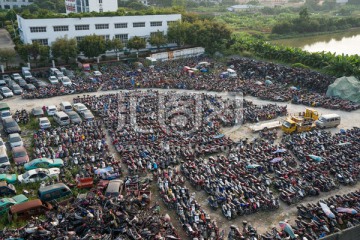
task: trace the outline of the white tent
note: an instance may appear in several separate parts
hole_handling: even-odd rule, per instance
[[[329,85],[328,89],[326,93],[327,96],[331,96],[338,97],[342,99],[349,100],[358,103],[360,103],[360,81],[356,78],[352,76],[350,77],[343,77],[336,79],[334,83],[330,85]]]

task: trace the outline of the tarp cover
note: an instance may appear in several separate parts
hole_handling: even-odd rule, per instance
[[[327,96],[333,96],[338,97],[342,99],[349,100],[358,103],[360,103],[360,93],[359,95],[360,89],[360,81],[354,77],[350,76],[352,77],[343,77],[336,79],[334,83],[330,85],[329,85],[328,89],[326,93]]]

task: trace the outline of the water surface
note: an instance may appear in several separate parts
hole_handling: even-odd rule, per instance
[[[336,53],[337,55],[344,54],[353,55],[357,54],[360,55],[360,29],[356,29],[358,30],[353,30],[345,32],[338,33],[334,33],[322,35],[307,37],[301,37],[293,39],[285,39],[272,41],[273,43],[285,45],[285,46],[298,47],[310,52],[323,52],[321,51]]]

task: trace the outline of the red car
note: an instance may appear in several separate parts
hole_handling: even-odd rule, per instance
[[[12,154],[14,161],[16,165],[23,164],[29,162],[29,157],[25,148],[26,147],[20,146],[16,147],[15,146],[12,150]]]

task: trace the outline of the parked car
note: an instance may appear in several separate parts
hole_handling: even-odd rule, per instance
[[[22,76],[18,73],[13,73],[11,76],[12,79],[16,81],[19,79],[22,79]]]
[[[71,123],[78,124],[76,123],[81,123],[82,121],[81,117],[74,111],[70,111],[65,113],[69,116]]]
[[[6,87],[7,85],[6,81],[4,80],[0,80],[0,87]]]
[[[75,111],[79,113],[84,111],[89,109],[82,103],[76,103],[72,105],[74,106],[73,107]]]
[[[21,95],[23,92],[22,88],[17,84],[15,84],[11,86],[11,89],[15,95]]]
[[[19,133],[13,133],[9,135],[9,139],[8,140],[10,144],[11,148],[17,147],[19,146],[23,146],[23,142],[21,137]]]
[[[23,174],[22,175],[18,175],[18,181],[21,183],[28,183],[32,182],[43,181],[49,178],[55,177],[59,177],[60,171],[60,169],[58,168],[52,168],[48,169],[42,168],[38,168],[31,170],[27,171]]]
[[[70,195],[72,193],[69,187],[63,183],[57,183],[47,186],[38,188],[38,197],[43,201],[51,201]]]
[[[90,122],[88,121],[92,121],[94,120],[94,116],[90,110],[86,110],[79,113],[82,115],[82,116],[84,120]]]
[[[12,118],[11,112],[9,110],[5,110],[0,112],[0,116],[1,120],[8,119],[8,118]]]
[[[42,108],[40,107],[36,107],[31,110],[31,114],[36,117],[40,117],[44,116],[44,112]]]
[[[48,79],[51,84],[58,84],[59,83],[58,79],[54,76],[49,76],[49,78]]]
[[[11,198],[4,198],[0,199],[0,213],[1,215],[5,215],[11,206],[18,204],[23,203],[28,201],[28,199],[25,195],[21,194],[19,195],[17,195]]]
[[[98,77],[103,75],[102,74],[100,71],[95,71],[94,70],[93,75]]]
[[[11,79],[11,77],[7,74],[5,74],[1,76],[2,80],[4,80],[6,83],[7,85],[8,83]]]
[[[13,96],[13,92],[7,87],[1,87],[0,89],[0,93],[4,96],[2,97],[8,98],[6,97],[11,97]]]
[[[30,84],[32,84],[40,80],[36,79],[38,78],[32,77],[30,78],[24,79]]]
[[[60,80],[64,86],[71,86],[72,84],[71,80],[67,77],[65,76],[63,77],[61,77]]]
[[[48,116],[53,116],[57,111],[57,109],[55,105],[50,105],[46,107],[46,112]]]
[[[1,152],[5,151],[6,153],[6,146],[2,138],[0,136],[0,152]]]
[[[30,170],[38,168],[59,168],[64,166],[63,160],[58,158],[53,159],[45,158],[37,158],[39,159],[35,159],[25,164],[24,167],[25,170]]]
[[[17,174],[0,174],[0,181],[6,181],[6,182],[11,184],[16,183],[17,179]]]
[[[16,190],[14,186],[14,185],[6,183],[7,182],[3,181],[1,182],[0,183],[0,196],[11,195],[12,195],[16,194]]]
[[[36,87],[32,84],[26,84],[23,88],[23,89],[28,91],[32,91],[36,90]]]
[[[51,124],[48,118],[46,117],[42,117],[40,118],[39,119],[39,125],[40,129],[46,129],[51,127]]]
[[[37,82],[33,82],[33,85],[37,88],[46,87],[47,85],[43,82],[39,80],[35,81]]]
[[[14,147],[12,150],[12,154],[14,161],[16,165],[23,164],[29,162],[29,157],[27,152],[25,148],[26,147],[20,146],[18,147]]]
[[[28,84],[27,83],[25,80],[21,79],[18,81],[18,85],[21,87],[23,87]]]
[[[13,85],[18,85],[15,81],[11,80],[8,82],[8,87],[11,89]]]
[[[71,70],[66,70],[64,73],[64,75],[71,79],[73,79],[75,76],[73,71]]]
[[[3,128],[5,132],[5,133],[9,134],[14,133],[21,133],[21,130],[16,121],[12,118],[7,118],[9,119],[4,119],[3,122]]]
[[[43,202],[39,199],[35,199],[26,202],[11,206],[9,211],[8,212],[8,221],[10,222],[13,220],[26,220],[31,218],[37,216],[44,214],[48,211],[52,210],[53,208],[51,204],[47,202]]]

